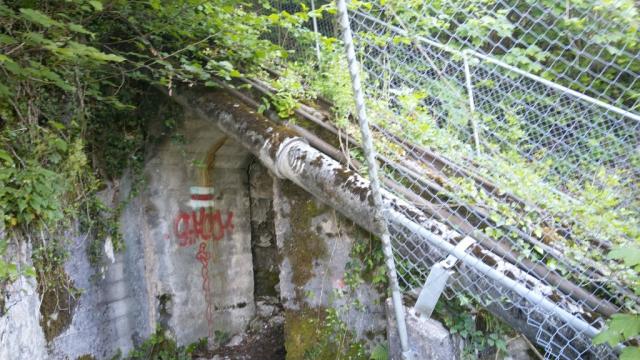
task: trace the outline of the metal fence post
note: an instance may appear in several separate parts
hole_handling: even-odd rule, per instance
[[[319,43],[319,39],[320,33],[319,35],[318,29],[317,20],[315,16],[313,16],[312,19],[313,28],[316,54],[318,62],[319,64],[321,61],[321,53]],[[314,0],[310,1],[312,12],[315,12],[315,4]]]
[[[385,217],[386,209],[382,198],[375,152],[369,125],[359,71],[359,64],[356,58],[352,34],[350,28],[347,6],[345,0],[337,0],[337,7],[341,32],[345,46],[348,64],[357,111],[359,124],[362,137],[362,143],[368,169],[375,211],[374,217],[379,228],[392,296],[392,300],[397,323],[402,352],[405,359],[409,357],[410,353],[405,318],[405,314],[399,287],[390,236]]]
[[[481,150],[480,145],[479,137],[479,133],[476,116],[475,106],[471,76],[467,51],[462,51],[462,55],[464,64],[464,69],[466,86],[468,94],[469,105],[471,116],[471,120],[472,130],[475,146],[476,153],[480,153]]]

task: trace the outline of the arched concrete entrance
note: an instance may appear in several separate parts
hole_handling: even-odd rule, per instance
[[[145,261],[146,264],[158,264],[156,281],[146,281],[150,299],[160,299],[156,316],[174,331],[179,342],[190,343],[207,334],[211,340],[218,334],[231,334],[243,331],[255,313],[253,267],[251,248],[251,236],[248,167],[252,156],[239,145],[219,131],[215,125],[187,113],[182,127],[177,130],[181,141],[169,140],[160,146],[156,154],[146,166],[151,194],[149,200],[157,211],[157,217],[146,222],[155,244],[153,252],[145,252],[146,256],[156,256],[158,261]]]

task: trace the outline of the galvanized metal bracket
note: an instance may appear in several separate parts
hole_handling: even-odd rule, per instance
[[[449,255],[447,258],[433,265],[431,269],[414,307],[416,313],[427,318],[430,317],[443,291],[449,277],[453,274],[453,270],[451,270],[458,260],[455,256]],[[456,249],[464,251],[476,242],[470,237],[465,237],[456,245]]]

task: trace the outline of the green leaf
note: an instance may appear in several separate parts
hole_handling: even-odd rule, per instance
[[[613,346],[616,345],[625,339],[631,338],[640,334],[640,315],[632,314],[614,314],[609,321],[606,329],[596,336],[593,340],[594,344],[598,344],[607,343]]]
[[[45,79],[50,81],[58,87],[66,91],[74,91],[76,88],[72,86],[67,83],[56,73],[38,63],[30,62],[31,67],[26,69],[27,72],[34,77]]]
[[[69,29],[70,30],[74,32],[81,33],[89,35],[95,35],[93,33],[87,30],[81,25],[73,23],[70,23],[66,25]]]
[[[21,76],[24,69],[10,58],[4,55],[0,54],[0,65],[4,66],[4,68],[15,75]]]
[[[63,124],[59,122],[53,120],[49,120],[48,123],[50,125],[57,130],[62,130],[66,128],[67,127]]]
[[[614,346],[621,342],[622,338],[619,333],[614,331],[610,329],[603,330],[597,335],[593,338],[593,342],[595,345],[604,344],[606,343]]]
[[[35,23],[44,27],[48,28],[52,26],[61,26],[62,24],[43,13],[38,10],[29,9],[21,8],[20,12],[25,20]]]
[[[27,276],[35,278],[36,276],[36,271],[34,267],[32,266],[28,266],[23,269],[23,274]]]
[[[107,61],[116,62],[121,62],[126,59],[122,57],[114,54],[108,54],[104,53],[93,47],[78,43],[74,41],[70,41],[67,47],[57,49],[56,52],[66,57],[72,58],[78,56],[84,56],[95,60],[109,62]]]
[[[630,338],[640,334],[640,315],[632,314],[616,314],[612,316],[610,323],[610,328],[620,331],[625,338]]]
[[[389,356],[387,347],[381,344],[378,344],[373,350],[370,357],[370,360],[388,360]]]
[[[626,348],[622,350],[620,356],[619,360],[635,360],[640,359],[640,348],[638,347],[626,347]]]
[[[618,259],[622,260],[628,266],[634,266],[640,264],[640,248],[636,247],[628,247],[620,247],[613,250],[608,254],[608,258],[613,259]]]
[[[65,152],[66,152],[68,148],[68,144],[62,139],[61,138],[57,138],[53,140],[52,143],[58,151]]]
[[[12,158],[9,153],[1,149],[0,150],[0,160],[2,160],[4,161],[6,165],[10,166],[14,165],[13,159]]]
[[[149,3],[150,6],[155,10],[160,10],[162,8],[162,4],[161,4],[160,0],[150,0]]]
[[[17,43],[16,39],[8,35],[2,34],[0,34],[0,44],[11,45],[11,44],[15,44]]]
[[[88,3],[93,7],[95,11],[102,11],[103,9],[103,5],[101,1],[92,0]]]
[[[9,88],[3,84],[1,82],[0,84],[0,97],[6,97],[11,96],[11,92]]]

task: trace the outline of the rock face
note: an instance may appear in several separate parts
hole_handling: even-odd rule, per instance
[[[39,296],[36,290],[36,286],[35,279],[20,276],[17,280],[6,287],[6,301],[5,305],[8,310],[0,319],[0,359],[11,359],[18,358],[39,360],[48,358],[46,351],[46,345],[43,331],[39,324],[40,314],[39,310],[40,304]]]
[[[0,302],[0,359],[31,359],[36,360],[47,359],[45,336],[40,324],[40,298],[37,292],[35,279],[31,277],[19,276],[15,281],[7,284],[2,295],[4,295]],[[30,250],[25,244],[20,247],[10,247],[5,255],[9,259],[29,264]],[[3,234],[0,228],[0,240]]]
[[[40,297],[36,289],[36,280],[31,277],[19,276],[16,280],[7,284],[4,288],[4,298],[0,299],[0,359],[31,359],[36,360],[47,359],[46,342],[40,323]],[[6,259],[23,264],[30,264],[31,250],[27,244],[22,243],[18,246],[10,246],[5,255]],[[0,227],[0,240],[4,235]]]
[[[54,338],[49,348],[52,358],[74,358],[84,355],[91,355],[97,358],[107,358],[114,355],[120,349],[125,352],[132,347],[134,341],[140,341],[154,330],[147,301],[146,281],[144,270],[146,264],[137,256],[143,252],[139,234],[131,230],[140,203],[140,199],[134,199],[124,212],[122,225],[126,251],[115,254],[112,259],[105,255],[104,264],[98,268],[91,264],[87,256],[90,239],[85,236],[76,236],[70,247],[71,254],[65,268],[76,288],[82,289],[82,294],[78,299],[70,325],[63,333]],[[130,192],[131,182],[127,176],[120,182],[118,194],[112,186],[100,195],[108,204],[114,197],[122,199]]]

